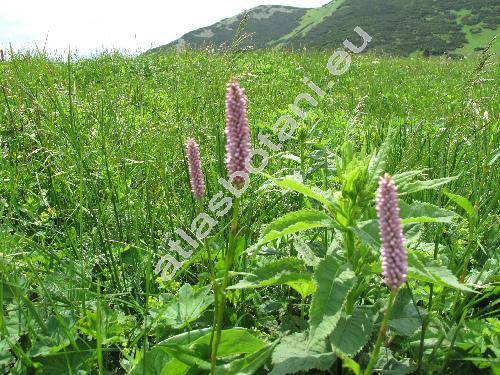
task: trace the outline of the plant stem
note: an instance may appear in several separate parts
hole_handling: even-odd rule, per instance
[[[441,373],[444,373],[444,371],[446,367],[453,348],[455,342],[459,331],[463,323],[468,312],[468,309],[465,309],[463,312],[459,322],[456,327],[451,340],[449,349],[446,355],[441,369]]]
[[[216,323],[214,328],[215,330],[211,354],[211,374],[214,375],[216,366],[217,353],[220,342],[223,321],[226,296],[226,291],[229,280],[229,273],[233,265],[235,255],[237,228],[238,230],[239,201],[236,197],[233,204],[233,214],[231,222],[229,234],[228,249],[225,260],[225,272],[222,284],[218,290],[219,294],[218,306],[216,306]]]
[[[421,370],[424,348],[425,332],[430,322],[431,312],[433,300],[433,284],[429,282],[429,299],[427,308],[428,312],[424,322],[423,321],[420,339],[419,350],[418,364],[417,369],[417,373]],[[438,253],[439,245],[436,238],[434,249],[433,258],[436,261]]]
[[[378,357],[380,350],[381,345],[386,333],[388,321],[391,314],[395,299],[397,295],[399,288],[392,290],[390,297],[384,316],[380,329],[370,360],[364,372],[364,375],[370,375],[373,367]]]

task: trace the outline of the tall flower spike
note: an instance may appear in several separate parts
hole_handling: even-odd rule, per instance
[[[245,164],[246,159],[250,156],[250,134],[247,117],[247,99],[243,90],[234,79],[227,85],[226,98],[226,125],[225,132],[227,140],[226,146],[227,160],[226,158],[227,169],[229,176],[236,172],[248,174]],[[245,180],[240,176],[236,176],[233,181],[236,185],[241,185]]]
[[[195,140],[189,137],[186,141],[186,154],[187,156],[189,173],[191,189],[193,195],[196,199],[200,199],[204,196],[205,188],[204,176],[201,167],[200,156],[199,151],[199,147]]]
[[[397,189],[390,175],[386,173],[379,181],[379,188],[377,193],[376,208],[379,223],[382,246],[381,254],[384,279],[385,284],[393,289],[397,289],[406,281],[407,271],[407,255],[404,246],[404,240],[398,205],[398,198]]]

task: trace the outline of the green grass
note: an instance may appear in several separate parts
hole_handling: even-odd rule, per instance
[[[445,188],[472,203],[449,199],[441,187],[404,197],[409,205],[421,201],[458,212],[451,223],[416,224],[407,236],[421,235],[409,250],[427,266],[446,268],[452,275],[438,282],[411,276],[394,309],[403,315],[402,304],[421,306],[407,321],[412,322],[383,349],[387,367],[399,360],[402,366],[423,365],[422,371],[476,373],[479,367],[495,367],[493,329],[498,329],[494,276],[498,266],[498,202],[499,196],[498,67],[473,59],[464,60],[355,56],[349,73],[334,79],[334,87],[326,89],[330,77],[326,67],[329,53],[264,51],[223,54],[187,51],[132,57],[114,54],[67,61],[22,53],[0,64],[0,373],[89,373],[157,374],[168,364],[167,374],[183,373],[181,369],[207,366],[206,333],[213,322],[213,279],[208,262],[215,260],[215,276],[223,273],[228,221],[221,221],[208,242],[214,256],[207,261],[205,251],[198,251],[171,282],[162,281],[153,271],[157,261],[166,251],[166,238],[174,239],[175,228],[189,229],[199,206],[191,197],[183,146],[187,136],[198,139],[209,198],[219,191],[218,177],[225,177],[224,101],[225,85],[233,75],[247,91],[249,121],[254,146],[259,132],[271,133],[278,116],[289,112],[295,96],[307,89],[302,80],[306,75],[327,92],[316,108],[310,109],[293,137],[270,160],[265,173],[277,176],[301,174],[305,183],[327,191],[342,191],[337,197],[349,210],[354,225],[373,218],[373,186],[362,179],[368,158],[386,142],[384,171],[395,174],[411,170],[425,170],[423,180],[456,176]],[[234,271],[250,273],[279,259],[286,268],[315,276],[313,262],[338,262],[346,256],[359,280],[345,306],[369,305],[374,318],[388,295],[381,282],[378,250],[364,236],[331,228],[306,231],[302,237],[285,236],[260,253],[247,254],[243,251],[258,242],[264,227],[283,214],[306,207],[320,209],[312,200],[278,190],[262,175],[251,175],[251,187],[241,199]],[[223,330],[220,353],[233,353],[219,359],[219,365],[234,359],[234,353],[262,350],[287,332],[305,331],[311,297],[283,284],[266,288],[229,291],[224,327],[245,327],[247,331]],[[447,285],[458,279],[470,285],[483,285],[474,294]],[[373,345],[366,342],[363,351],[350,357],[364,366]],[[280,365],[267,348],[259,367]],[[300,239],[313,256],[307,265],[295,258],[305,251]],[[468,218],[467,212],[477,212],[478,219]],[[339,374],[337,365],[330,364],[331,372]],[[156,344],[169,339],[164,349]]]

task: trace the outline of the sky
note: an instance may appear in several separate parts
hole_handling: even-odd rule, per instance
[[[79,54],[86,55],[108,49],[116,49],[132,52],[141,52],[153,47],[165,44],[192,30],[212,24],[224,18],[230,17],[255,6],[266,4],[277,4],[301,7],[316,7],[328,3],[328,0],[203,0],[40,0],[0,0],[0,48],[7,50],[11,44],[14,49],[35,48],[44,49],[51,52],[65,54],[68,49]]]

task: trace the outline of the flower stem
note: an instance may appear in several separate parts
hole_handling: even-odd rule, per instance
[[[380,329],[371,358],[364,372],[364,375],[370,375],[373,367],[378,357],[380,350],[381,345],[386,333],[388,321],[391,314],[395,299],[397,295],[399,288],[394,288],[391,292],[390,298],[386,309]]]
[[[420,340],[419,351],[418,363],[417,368],[417,372],[421,371],[422,366],[422,362],[424,351],[425,332],[430,322],[431,318],[431,313],[433,301],[434,288],[432,283],[429,283],[429,297],[427,309],[428,313],[426,318],[422,325]],[[433,258],[435,261],[437,258],[439,245],[436,238],[434,249],[434,253]]]
[[[220,342],[223,321],[226,296],[226,291],[229,281],[229,273],[233,265],[234,261],[236,246],[236,238],[238,227],[239,204],[239,200],[235,198],[233,205],[233,214],[230,226],[228,246],[228,250],[226,254],[225,263],[225,271],[222,283],[218,289],[217,293],[219,293],[215,314],[216,316],[215,320],[214,333],[211,354],[211,374],[215,375],[217,353]]]

